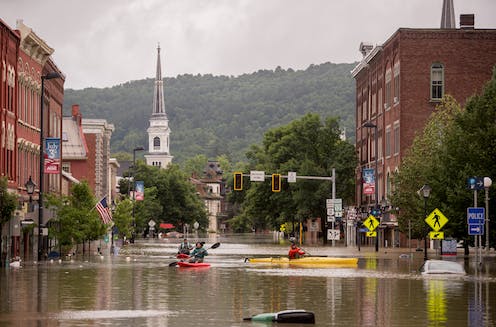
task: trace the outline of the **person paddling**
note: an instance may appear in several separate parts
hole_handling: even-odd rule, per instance
[[[296,259],[302,257],[305,253],[303,250],[296,246],[295,242],[291,242],[291,245],[289,250],[288,257],[290,259]]]
[[[190,252],[193,248],[186,238],[184,238],[183,242],[179,245],[178,250],[178,254],[183,254],[190,255]]]
[[[208,255],[207,249],[203,248],[203,244],[201,242],[197,242],[195,247],[191,254],[190,253],[191,258],[187,261],[190,262],[195,263],[199,263],[203,262],[204,257]]]

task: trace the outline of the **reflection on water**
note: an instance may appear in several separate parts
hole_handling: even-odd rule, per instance
[[[287,252],[287,244],[282,244],[270,237],[259,238],[207,240],[207,245],[220,241],[222,246],[211,250],[207,260],[212,266],[206,269],[195,269],[168,267],[177,248],[176,239],[170,242],[155,240],[141,242],[122,250],[120,256],[94,257],[59,263],[25,264],[21,269],[0,269],[0,326],[200,326],[255,326],[255,323],[243,322],[243,318],[265,312],[274,312],[290,309],[302,309],[315,312],[316,326],[488,326],[495,325],[495,296],[489,296],[495,292],[494,262],[486,261],[481,272],[467,262],[468,276],[456,277],[438,276],[434,278],[421,276],[417,271],[422,262],[422,253],[414,255],[412,260],[399,257],[402,252],[376,253],[373,248],[352,249],[317,246],[305,247],[307,251],[315,255],[344,256],[359,256],[357,268],[327,267],[290,267],[248,264],[243,261],[245,257],[281,256]]]

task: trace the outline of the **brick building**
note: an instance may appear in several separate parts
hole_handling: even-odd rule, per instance
[[[402,158],[412,143],[416,133],[422,130],[428,118],[445,94],[450,94],[460,103],[464,105],[468,97],[481,91],[485,83],[491,78],[493,68],[496,63],[496,29],[475,29],[473,15],[461,15],[461,29],[454,28],[454,19],[445,20],[451,16],[443,13],[442,29],[420,29],[400,28],[383,44],[374,46],[364,43],[359,46],[364,58],[351,73],[356,81],[356,146],[359,162],[359,166],[356,172],[356,202],[363,212],[368,212],[376,202],[387,208],[392,182],[392,174],[398,170]],[[380,240],[382,244],[397,244],[399,239],[395,217],[386,213],[383,217],[380,228]],[[377,162],[377,200],[375,194],[364,194],[362,173],[365,168],[374,168]],[[377,149],[376,145],[375,132],[377,132]]]
[[[19,200],[19,208],[7,226],[9,241],[1,244],[7,244],[8,249],[3,248],[1,252],[8,251],[10,257],[22,256],[26,257],[37,251],[37,234],[23,228],[22,222],[29,220],[38,224],[38,213],[35,207],[39,199],[40,173],[40,163],[41,99],[43,99],[43,138],[60,138],[62,128],[61,119],[65,77],[50,57],[54,50],[30,28],[24,24],[22,20],[18,20],[15,31],[0,19],[0,54],[1,58],[0,73],[1,77],[0,98],[1,109],[0,120],[0,176],[7,177],[9,192],[15,193]],[[43,192],[60,193],[61,173],[44,174]],[[25,186],[30,177],[36,186],[33,195],[28,195]],[[42,76],[57,73],[59,78],[45,79],[42,97]],[[50,219],[50,212],[46,212],[42,225]],[[4,241],[6,235],[2,235]]]

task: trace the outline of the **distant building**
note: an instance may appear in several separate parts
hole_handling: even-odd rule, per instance
[[[366,43],[359,44],[364,59],[353,69],[352,74],[356,81],[356,147],[359,163],[356,175],[356,202],[363,212],[368,212],[377,202],[386,209],[379,228],[381,244],[397,244],[399,238],[395,216],[388,214],[388,199],[392,190],[392,176],[399,168],[402,158],[410,147],[417,132],[422,130],[428,118],[442,99],[445,94],[450,94],[463,105],[469,97],[475,93],[480,93],[484,85],[492,77],[492,69],[496,62],[496,29],[474,29],[474,15],[461,15],[461,29],[454,29],[452,1],[444,1],[441,29],[421,29],[399,28],[384,44],[373,46]],[[374,194],[364,194],[362,174],[365,168],[375,168],[376,161],[378,168],[377,176],[378,200]],[[377,132],[377,149],[375,145],[375,132]]]
[[[87,181],[98,200],[106,196],[109,202],[114,199],[115,193],[115,180],[116,168],[118,164],[115,159],[110,159],[110,141],[114,126],[103,119],[83,119],[80,110],[79,105],[72,105],[72,117],[64,117],[63,132],[63,159],[62,168],[64,172],[69,174],[78,181]]]
[[[200,178],[190,178],[191,183],[195,186],[198,195],[204,202],[207,210],[209,223],[208,230],[210,232],[222,232],[226,230],[227,226],[225,221],[227,217],[227,203],[225,199],[225,182],[223,178],[223,172],[218,161],[208,161],[204,171],[204,175]]]
[[[149,142],[149,146],[148,151],[145,157],[147,165],[165,168],[171,163],[173,156],[170,155],[170,141],[169,143],[170,129],[168,123],[168,118],[165,109],[164,95],[163,82],[161,70],[160,51],[160,45],[157,49],[157,61],[155,87],[154,94],[152,115],[150,119],[149,118],[150,125],[147,130]]]

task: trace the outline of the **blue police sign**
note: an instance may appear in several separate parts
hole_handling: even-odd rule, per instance
[[[483,178],[481,177],[470,177],[467,179],[467,183],[468,189],[473,190],[480,190],[484,189],[484,185]]]
[[[470,225],[477,225],[475,224],[483,225],[485,222],[485,209],[482,207],[471,207],[467,208],[467,223]]]

